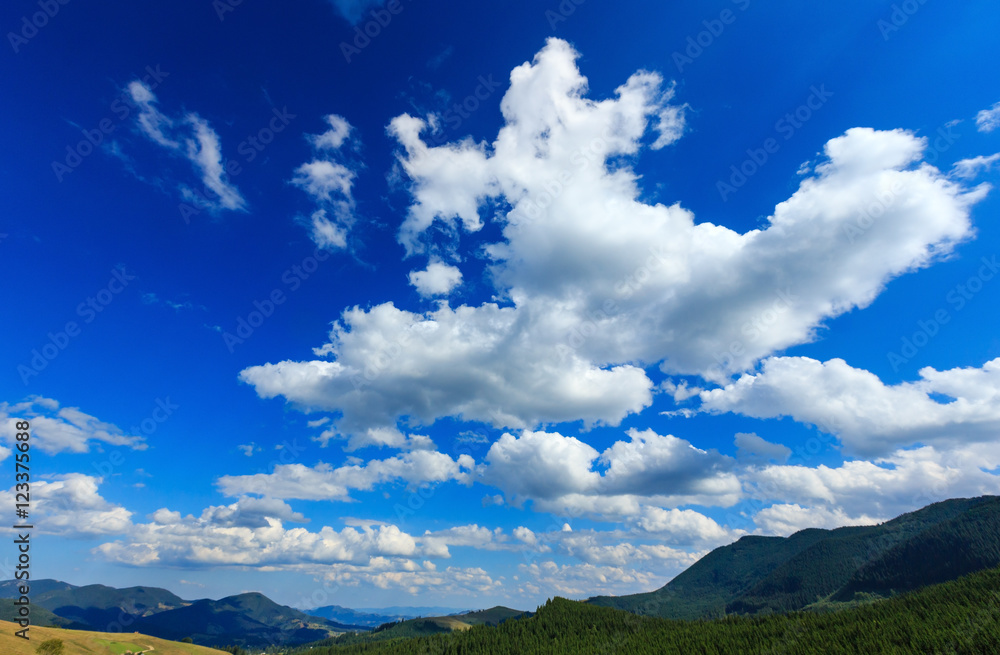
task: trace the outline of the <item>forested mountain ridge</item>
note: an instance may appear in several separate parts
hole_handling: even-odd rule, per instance
[[[1000,652],[1000,569],[994,568],[888,599],[830,612],[801,612],[752,616],[735,616],[709,621],[682,621],[643,616],[610,608],[558,598],[547,601],[533,617],[506,621],[496,627],[478,626],[446,634],[345,645],[312,644],[289,651],[289,655],[604,655],[688,655],[695,652],[713,655],[779,655],[783,654],[850,655],[912,654],[991,655]]]
[[[967,499],[955,499],[936,503],[879,525],[847,527],[832,530],[806,529],[786,538],[747,536],[732,544],[715,549],[658,591],[619,597],[593,597],[587,602],[645,615],[681,619],[713,618],[733,614],[798,611],[820,601],[849,602],[857,593],[888,596],[928,584],[950,580],[964,574],[1000,565],[1000,497],[985,496]]]

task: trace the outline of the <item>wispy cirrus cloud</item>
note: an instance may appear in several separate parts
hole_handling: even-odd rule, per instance
[[[160,111],[158,99],[146,83],[136,80],[127,85],[128,93],[139,109],[136,121],[141,133],[150,140],[175,155],[184,158],[191,164],[201,183],[201,189],[185,183],[178,184],[184,198],[200,207],[215,211],[246,211],[247,203],[237,187],[229,182],[224,167],[219,136],[207,121],[197,114],[190,112],[175,118]]]

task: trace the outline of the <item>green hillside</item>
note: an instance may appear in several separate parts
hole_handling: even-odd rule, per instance
[[[208,645],[230,644],[261,647],[271,645],[295,644],[318,640],[341,633],[351,628],[318,617],[314,617],[289,607],[278,605],[260,593],[246,593],[217,600],[199,600],[185,606],[140,618],[135,621],[133,629],[174,640],[190,637],[196,643]]]
[[[126,626],[131,625],[132,619],[182,607],[187,603],[169,591],[161,588],[139,586],[120,589],[97,584],[78,587],[67,585],[63,587],[56,586],[48,591],[36,592],[33,586],[32,599],[33,603],[75,623],[97,630],[105,630],[114,625]]]
[[[875,594],[886,595],[956,578],[963,574],[1000,564],[1000,497],[986,496],[978,498],[943,501],[877,526],[848,527],[831,530],[808,529],[786,537],[745,537],[734,543],[714,550],[662,588],[653,592],[619,597],[596,597],[587,601],[593,604],[627,610],[638,614],[679,619],[711,618],[734,614],[751,614],[799,610],[831,598],[843,602]]]
[[[832,600],[849,601],[857,594],[871,594],[886,596],[949,580],[969,573],[1000,564],[1000,498],[993,497],[971,507],[961,515],[941,523],[894,547],[859,569],[835,595]]]
[[[692,619],[724,616],[726,604],[760,581],[783,563],[828,536],[828,531],[815,529],[801,531],[787,538],[776,537],[746,536],[734,543],[714,550],[676,577],[663,588],[652,592],[619,597],[599,596],[587,600],[590,604],[627,610],[642,615],[679,619]]]
[[[69,620],[58,616],[43,607],[32,605],[30,608],[30,618],[32,625],[36,625],[46,627],[51,627],[70,628],[74,629],[84,627]],[[17,619],[18,615],[18,608],[14,604],[14,599],[4,598],[0,600],[0,620],[5,621],[13,621]]]
[[[661,654],[762,655],[796,654],[849,655],[909,654],[990,655],[1000,652],[1000,569],[989,569],[956,580],[863,606],[826,613],[801,612],[705,621],[680,621],[640,616],[619,610],[561,599],[550,600],[531,618],[505,622],[496,627],[480,626],[447,634],[346,645],[311,645],[291,652],[315,655],[414,655],[418,654],[513,655]]]

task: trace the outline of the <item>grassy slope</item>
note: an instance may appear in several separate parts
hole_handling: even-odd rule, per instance
[[[196,645],[173,642],[149,636],[132,633],[106,633],[38,627],[34,626],[30,628],[28,641],[15,636],[15,631],[21,628],[16,624],[0,620],[0,653],[7,655],[35,655],[35,648],[44,641],[50,639],[61,639],[64,644],[63,655],[118,655],[125,650],[135,647],[144,649],[153,648],[153,655],[221,655],[222,651]]]
[[[56,615],[41,606],[33,605],[30,607],[31,615],[31,621],[33,625],[60,627],[83,627],[74,625],[72,621]],[[14,599],[0,599],[0,620],[5,621],[11,621],[17,617],[17,612],[18,608],[14,604]]]

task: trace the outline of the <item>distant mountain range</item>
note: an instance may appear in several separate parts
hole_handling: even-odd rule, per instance
[[[599,596],[587,600],[591,604],[623,609],[639,614],[678,619],[714,618],[729,614],[753,614],[829,608],[846,603],[893,595],[1000,565],[1000,496],[942,501],[876,526],[846,527],[832,530],[806,529],[787,537],[745,536],[733,544],[715,549],[657,591],[619,597]]]
[[[169,640],[180,640],[188,636],[196,644],[256,646],[298,644],[319,640],[348,631],[367,630],[367,626],[348,624],[310,615],[290,607],[279,605],[260,593],[245,593],[217,600],[185,601],[167,590],[154,587],[134,587],[118,589],[102,585],[76,586],[53,580],[31,581],[31,597],[36,625],[48,625],[101,632],[136,631]],[[17,596],[17,582],[0,582],[0,598],[12,599]],[[1,605],[5,616],[13,604],[9,600]],[[51,619],[45,611],[56,617]]]
[[[453,615],[463,613],[460,609],[444,607],[417,607],[395,606],[383,608],[366,608],[352,609],[334,605],[302,610],[307,614],[341,623],[364,626],[373,628],[388,622],[424,617]]]

